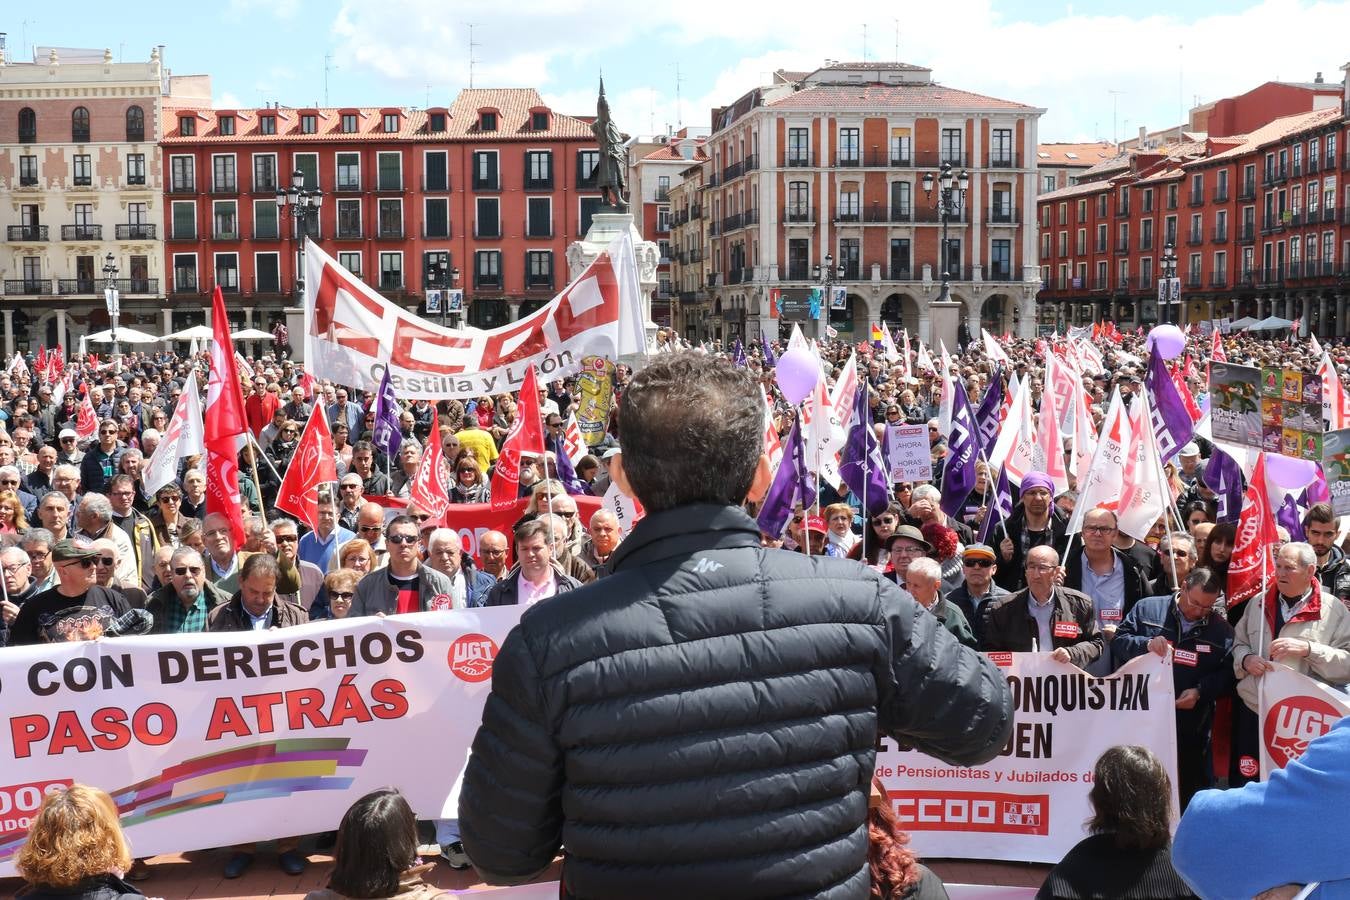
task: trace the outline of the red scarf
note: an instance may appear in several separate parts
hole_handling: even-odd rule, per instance
[[[1314,581],[1311,587],[1312,596],[1298,613],[1286,621],[1286,625],[1299,622],[1316,621],[1320,620],[1321,606],[1321,587],[1319,582]],[[1277,604],[1282,603],[1277,586],[1273,586],[1266,595],[1264,612],[1267,625],[1273,637],[1278,637],[1275,631]]]

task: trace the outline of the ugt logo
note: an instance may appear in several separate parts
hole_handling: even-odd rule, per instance
[[[498,650],[496,643],[489,637],[476,633],[468,633],[455,640],[450,647],[448,663],[453,674],[465,682],[480,683],[491,677],[492,665]]]
[[[1262,730],[1265,747],[1276,768],[1283,768],[1289,763],[1301,757],[1311,741],[1321,736],[1331,729],[1342,716],[1342,712],[1326,701],[1316,697],[1306,696],[1295,696],[1283,699],[1273,705],[1267,714]]]

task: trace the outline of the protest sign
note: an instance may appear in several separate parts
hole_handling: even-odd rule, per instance
[[[1098,678],[1068,664],[1053,661],[1048,653],[993,653],[1011,688],[1016,709],[1012,736],[999,757],[980,767],[949,766],[883,738],[876,768],[903,829],[911,834],[911,844],[922,857],[934,857],[1056,862],[1086,834],[1084,823],[1092,815],[1088,798],[1095,761],[1105,750],[1120,744],[1144,745],[1158,755],[1176,785],[1176,740],[1172,662],[1151,653],[1136,658],[1109,677]]]
[[[1262,372],[1258,368],[1215,362],[1210,367],[1211,427],[1213,439],[1259,449],[1262,445]]]
[[[1325,432],[1323,443],[1322,467],[1331,497],[1333,508],[1337,515],[1350,515],[1350,428]]]
[[[645,352],[644,324],[634,247],[625,231],[551,301],[520,320],[491,330],[447,328],[418,316],[374,290],[324,252],[316,240],[306,244],[305,317],[305,368],[313,377],[373,392],[387,369],[398,399],[469,398],[520,390],[526,371],[534,368],[545,381],[578,372],[584,357],[595,355],[612,359]]]
[[[1283,768],[1303,755],[1311,741],[1326,733],[1350,711],[1350,696],[1279,664],[1262,676],[1260,721],[1261,777],[1266,780],[1272,771]]]
[[[887,448],[887,463],[890,468],[890,479],[892,483],[901,482],[930,481],[932,477],[932,457],[926,425],[888,425]]]
[[[422,819],[455,816],[447,802],[481,716],[496,652],[525,607],[511,606],[313,623],[279,630],[142,637],[9,648],[0,658],[0,680],[8,702],[9,728],[0,742],[0,877],[14,875],[14,859],[45,793],[75,781],[96,786],[112,794],[128,837],[139,857],[331,830],[352,802],[372,790],[395,785]]]
[[[602,441],[606,434],[613,405],[615,365],[612,361],[599,356],[588,356],[583,359],[580,373],[577,380],[579,393],[578,404],[575,414],[577,425],[588,447],[594,446]]]

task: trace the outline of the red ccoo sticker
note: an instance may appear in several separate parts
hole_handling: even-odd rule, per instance
[[[448,653],[448,663],[453,674],[465,682],[480,683],[491,677],[493,662],[499,648],[492,639],[484,635],[476,633],[470,633],[461,636],[453,642]]]

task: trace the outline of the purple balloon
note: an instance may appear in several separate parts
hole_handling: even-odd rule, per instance
[[[1185,335],[1177,326],[1170,324],[1163,324],[1155,327],[1150,331],[1148,342],[1149,346],[1156,349],[1162,359],[1171,360],[1181,355],[1185,348]]]
[[[821,376],[821,369],[816,357],[810,351],[800,348],[794,348],[779,356],[775,373],[778,385],[785,398],[791,405],[796,406],[806,399],[815,387]]]
[[[1299,491],[1315,479],[1318,471],[1317,463],[1278,454],[1265,453],[1265,473],[1268,481],[1288,491]]]

